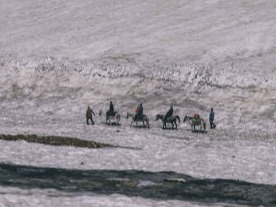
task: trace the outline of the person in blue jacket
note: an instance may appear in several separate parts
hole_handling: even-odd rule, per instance
[[[211,108],[211,110],[209,114],[209,118],[210,126],[211,129],[214,129],[216,126],[214,123],[215,114],[213,110],[213,108]]]

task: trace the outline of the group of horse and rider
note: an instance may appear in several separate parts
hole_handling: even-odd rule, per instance
[[[163,115],[157,114],[156,116],[156,120],[162,120],[163,124],[163,129],[167,129],[167,123],[171,124],[172,128],[177,128],[177,121],[180,122],[180,119],[178,115],[174,115],[173,112],[173,105],[171,105],[165,116]],[[149,127],[149,120],[147,116],[143,113],[143,105],[144,104],[140,103],[136,105],[135,110],[135,114],[127,113],[127,117],[126,118],[132,117],[132,120],[131,125],[132,127],[132,123],[136,122],[136,126],[138,122],[142,122],[144,127]],[[206,131],[206,122],[201,118],[199,114],[194,114],[194,116],[185,116],[183,121],[186,122],[186,121],[190,123],[193,130],[195,131],[197,129],[194,127],[199,126],[205,133]],[[114,124],[118,125],[120,120],[120,116],[118,112],[115,111],[112,101],[110,101],[109,108],[109,109],[106,113],[106,124],[110,124],[114,123]],[[93,116],[94,115],[95,117],[95,114],[93,110],[92,110],[89,105],[86,112],[86,116],[87,124],[88,126],[90,120],[93,126],[94,125]],[[213,129],[217,126],[214,123],[215,114],[213,108],[211,108],[211,110],[209,114],[209,118],[210,128]],[[99,116],[103,113],[100,111]]]
[[[106,113],[106,123],[111,123],[111,119],[113,118],[117,118],[118,120],[117,119],[117,124],[119,123],[120,119],[120,117],[118,113],[114,110],[114,106],[111,100],[110,102],[109,109]],[[92,125],[94,125],[93,116],[94,115],[95,117],[95,113],[94,112],[90,107],[89,105],[86,111],[86,115],[87,125],[89,125],[89,120],[90,120]],[[100,111],[99,115],[103,114],[102,113],[102,111]]]

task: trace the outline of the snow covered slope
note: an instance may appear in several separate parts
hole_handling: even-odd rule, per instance
[[[170,170],[197,177],[235,179],[267,184],[276,183],[275,171],[276,97],[276,0],[248,0],[238,1],[216,0],[179,0],[175,1],[161,0],[84,0],[80,1],[74,0],[0,0],[0,75],[1,133],[32,133],[46,135],[76,136],[80,138],[129,147],[125,149],[82,150],[75,148],[58,148],[36,144],[1,141],[0,162],[35,166],[79,169],[81,161],[85,162],[81,169],[133,169],[149,171]],[[151,130],[141,131],[129,128],[129,121],[123,118],[121,127],[115,129],[100,125],[104,118],[96,115],[94,127],[86,126],[84,115],[88,104],[96,111],[107,110],[110,99],[115,104],[115,108],[124,118],[127,111],[133,112],[137,102],[143,102],[145,114],[150,117]],[[160,123],[154,122],[156,113],[165,113],[171,104],[182,120],[186,114],[191,115],[198,112],[207,121],[210,107],[214,107],[217,129],[206,134],[195,134],[188,131],[190,127],[182,123],[177,131],[160,130]],[[23,190],[1,188],[0,201],[6,201],[6,207],[22,200],[28,206],[36,206],[40,200],[45,207],[50,193],[44,191],[37,201],[36,194],[29,195]],[[116,206],[150,206],[162,205],[166,206],[185,205],[179,201],[155,201],[112,195],[117,199]],[[74,198],[68,197],[49,200],[55,207],[60,201],[80,203],[81,197]],[[113,207],[113,198],[96,196],[100,206],[101,200]],[[95,201],[94,197],[84,196],[88,203]]]
[[[276,102],[276,71],[275,64],[276,40],[275,34],[276,2],[264,0],[234,2],[213,0],[179,1],[169,2],[164,0],[154,1],[138,1],[130,0],[108,1],[98,0],[92,1],[59,0],[40,1],[28,0],[21,2],[13,0],[1,0],[0,25],[2,29],[0,35],[0,49],[1,80],[0,96],[2,103],[14,103],[13,107],[20,105],[29,110],[40,112],[44,105],[53,113],[58,113],[66,104],[70,113],[78,113],[84,110],[88,104],[101,105],[112,99],[122,111],[132,110],[137,101],[144,101],[147,113],[153,116],[158,112],[164,113],[172,102],[176,106],[181,116],[198,112],[207,118],[210,107],[214,107],[220,127],[270,129],[274,131]]]

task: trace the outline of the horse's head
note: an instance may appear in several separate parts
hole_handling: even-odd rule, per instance
[[[160,119],[163,120],[163,116],[159,114],[157,114],[156,117],[156,121]]]
[[[128,111],[126,116],[127,120],[129,117],[133,117],[134,116],[130,113]]]
[[[101,116],[103,112],[101,109],[99,112],[99,116]]]
[[[189,120],[189,117],[187,116],[185,116],[183,120],[183,122],[185,122]]]

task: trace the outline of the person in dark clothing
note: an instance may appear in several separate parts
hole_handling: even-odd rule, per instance
[[[170,117],[173,115],[173,107],[171,104],[170,108],[166,114],[164,118],[164,122],[165,121]]]
[[[142,103],[140,103],[138,113],[135,114],[134,119],[134,120],[141,119],[143,115],[143,107]]]
[[[110,103],[108,114],[110,116],[114,116],[115,114],[114,110],[114,106],[111,100]]]
[[[215,115],[212,107],[209,115],[210,128],[213,129],[217,126],[214,124],[214,119]]]
[[[94,122],[92,116],[93,114],[95,117],[95,114],[92,109],[88,106],[86,113],[87,125],[89,125],[89,120],[91,120],[92,124],[93,126],[94,124]]]
[[[142,103],[140,103],[138,116],[141,118],[143,114],[143,107]]]

